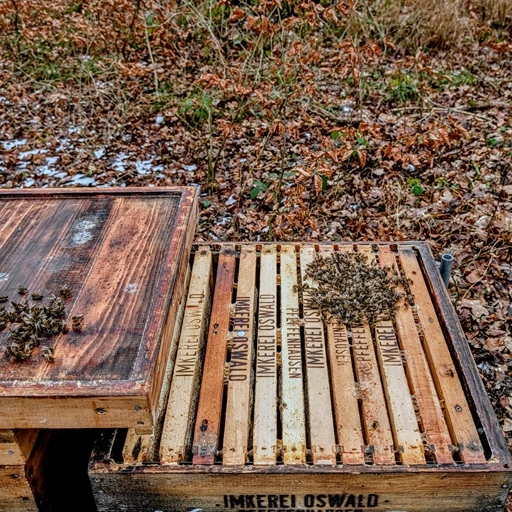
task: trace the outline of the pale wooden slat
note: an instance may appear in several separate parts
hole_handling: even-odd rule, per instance
[[[378,360],[381,370],[384,391],[388,406],[389,414],[400,459],[403,464],[412,465],[425,464],[424,448],[411,394],[408,384],[394,327],[391,321],[378,321],[375,326],[375,334]],[[359,245],[359,251],[367,256],[369,262],[373,263],[377,260],[370,245]]]
[[[355,381],[352,360],[352,353],[346,327],[333,321],[327,323],[326,333],[331,375],[333,407],[335,416],[337,437],[340,447],[343,464],[365,464],[363,434],[357,396],[358,392]],[[320,253],[327,258],[333,251],[332,246],[320,246]]]
[[[205,333],[207,324],[210,305],[210,284],[212,269],[212,258],[210,248],[202,247],[196,253],[189,287],[187,292],[185,309],[171,385],[160,443],[160,464],[177,464],[183,460],[186,455],[191,434],[189,425],[193,422],[202,361],[201,356],[204,350]]]
[[[383,390],[370,327],[366,324],[358,326],[350,326],[355,357],[355,371],[360,390],[362,403],[362,411],[367,441],[372,448],[373,454],[373,463],[387,465],[395,464],[392,433]],[[339,251],[344,252],[351,252],[352,248],[348,246],[340,246]]]
[[[262,246],[261,254],[259,299],[258,304],[258,325],[256,355],[254,413],[253,436],[253,461],[255,465],[271,465],[276,463],[277,433],[277,367],[276,363],[277,343],[277,265],[276,246]]]
[[[440,397],[444,401],[444,405],[449,429],[460,450],[462,460],[467,464],[486,463],[484,452],[461,384],[438,319],[427,287],[423,279],[422,272],[412,247],[399,246],[399,257],[406,276],[411,279],[410,288],[414,298],[418,318],[425,337],[425,348]]]
[[[412,465],[425,464],[424,448],[411,394],[408,384],[394,327],[391,321],[378,321],[375,327],[375,334],[378,360],[381,370],[384,391],[388,406],[390,418],[400,458],[403,464]],[[369,245],[361,245],[358,250],[367,256],[369,262],[373,263],[377,260],[374,253]]]
[[[438,464],[454,464],[451,448],[451,440],[434,384],[418,333],[412,311],[407,301],[403,297],[399,303],[395,319],[397,332],[400,344],[405,353],[406,367],[412,386],[412,391],[415,395],[421,421],[426,441],[433,453]],[[379,252],[379,262],[384,266],[396,269],[396,259],[389,246],[381,246]],[[404,288],[400,285],[397,291],[404,293]]]
[[[227,351],[227,340],[229,329],[231,299],[235,273],[236,257],[234,248],[228,246],[222,248],[219,258],[215,287],[202,380],[194,432],[193,449],[193,464],[214,464],[218,448],[224,388],[224,374]]]
[[[223,465],[244,465],[247,461],[247,451],[251,413],[252,371],[252,365],[254,350],[254,327],[256,263],[256,251],[254,246],[243,246],[239,258],[239,270],[236,300],[232,322],[233,328],[231,343],[231,354],[228,381],[226,416],[223,444]]]
[[[283,458],[285,464],[304,464],[306,460],[306,426],[305,422],[302,356],[298,293],[295,288],[298,284],[296,255],[294,246],[282,245],[280,255],[281,299],[282,364],[281,412],[283,436]]]
[[[305,340],[305,357],[307,376],[307,386],[310,440],[314,464],[336,465],[336,444],[333,421],[327,357],[323,323],[318,310],[308,305],[309,289],[303,289],[303,309]],[[315,249],[310,246],[302,246],[300,253],[301,275],[304,284],[314,286],[314,282],[306,276],[306,267],[315,259]]]
[[[401,360],[401,355],[395,331],[391,321],[379,321],[374,329],[377,342],[379,361],[382,370],[385,392],[389,407],[391,420],[397,441],[400,458],[403,464],[410,465],[425,464],[424,448],[419,427],[416,416],[406,375]]]

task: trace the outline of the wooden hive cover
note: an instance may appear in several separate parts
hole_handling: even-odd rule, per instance
[[[278,510],[409,512],[455,511],[476,512],[500,510],[511,479],[511,458],[429,248],[422,243],[374,244],[336,245],[287,244],[242,244],[198,245],[195,251],[182,326],[164,423],[151,435],[142,435],[134,429],[101,432],[90,467],[91,481],[99,512],[173,510],[225,510],[271,512]],[[401,272],[407,287],[394,320],[377,322],[374,326],[325,323],[297,285],[307,283],[306,267],[317,256],[334,252],[359,252],[383,266]]]
[[[8,325],[0,334],[0,429],[20,428],[139,427],[150,428],[154,420],[175,320],[195,229],[197,210],[195,188],[167,187],[161,188],[44,190],[0,192],[0,295],[9,296],[9,302],[0,305],[9,307],[10,301],[37,303],[30,296],[36,291],[45,297],[40,303],[44,305],[52,294],[58,296],[63,286],[69,287],[72,296],[64,302],[66,319],[83,314],[83,329],[79,332],[72,331],[41,342],[28,361],[18,362],[3,355],[12,340]],[[48,362],[40,352],[46,347],[53,347],[55,362]],[[29,290],[26,295],[19,295],[20,286]]]

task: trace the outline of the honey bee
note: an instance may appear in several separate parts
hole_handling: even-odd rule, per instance
[[[23,295],[27,294],[28,290],[26,287],[19,287],[18,290],[18,294]]]
[[[71,298],[72,296],[71,290],[70,289],[68,285],[64,285],[61,289],[60,291],[60,295],[62,298],[67,300]]]
[[[43,295],[39,293],[33,293],[31,296],[34,301],[39,301],[43,299]]]
[[[8,296],[6,295],[0,295],[0,303],[3,303],[7,302],[8,298]]]
[[[49,362],[53,363],[55,361],[54,357],[54,353],[52,348],[50,347],[44,347],[41,351],[42,356]]]
[[[81,331],[83,327],[83,315],[76,315],[72,317],[72,329],[77,332]]]

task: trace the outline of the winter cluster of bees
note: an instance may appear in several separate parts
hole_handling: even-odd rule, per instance
[[[27,300],[18,302],[12,301],[8,307],[2,306],[1,303],[7,303],[9,296],[0,294],[0,332],[9,326],[10,335],[5,352],[7,357],[12,361],[22,362],[30,359],[34,348],[40,346],[43,339],[48,339],[61,333],[66,334],[69,328],[65,320],[65,309],[63,300],[69,300],[72,296],[69,286],[63,286],[60,292],[60,297],[52,295],[47,298],[47,306],[43,302],[44,296],[40,293],[31,293],[31,299],[36,303],[31,303]],[[71,318],[71,328],[75,331],[81,331],[83,326],[83,315],[76,315]],[[52,346],[43,346],[40,353],[49,363],[54,361]],[[17,290],[19,295],[26,296],[28,292],[27,288],[21,287]]]

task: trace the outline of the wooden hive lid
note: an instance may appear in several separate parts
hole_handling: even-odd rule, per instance
[[[164,187],[166,188],[56,189],[0,192],[0,295],[8,295],[9,302],[0,305],[9,308],[10,301],[39,303],[31,299],[31,293],[40,293],[45,297],[39,304],[48,305],[48,296],[58,295],[63,286],[69,287],[72,296],[64,302],[69,332],[43,341],[33,349],[31,358],[20,363],[3,355],[12,340],[8,325],[0,333],[0,429],[31,428],[151,427],[154,420],[179,301],[181,295],[197,218],[197,191],[190,187]],[[83,328],[78,333],[71,329],[71,317],[83,314]],[[55,362],[48,362],[41,354],[45,347],[53,348]],[[23,296],[17,292],[21,286],[29,291]]]

